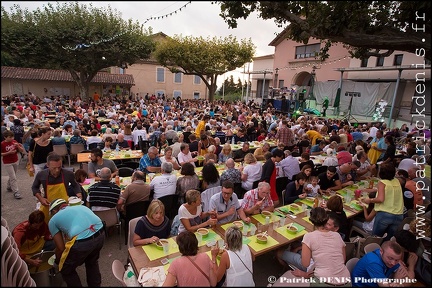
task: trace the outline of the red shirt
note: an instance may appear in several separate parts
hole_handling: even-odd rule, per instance
[[[47,224],[44,222],[42,226],[37,230],[33,230],[29,229],[29,221],[27,220],[17,225],[14,229],[12,233],[19,250],[21,247],[27,239],[34,240],[38,238],[44,237],[45,240],[51,240],[52,238]],[[24,259],[26,255],[20,253],[20,258]]]
[[[1,143],[1,153],[5,153],[11,151],[11,150],[15,150],[15,152],[14,154],[10,154],[3,156],[2,156],[4,165],[5,164],[9,164],[14,163],[18,161],[18,156],[17,154],[18,150],[16,146],[18,143],[16,140],[9,141],[11,142],[3,141]]]

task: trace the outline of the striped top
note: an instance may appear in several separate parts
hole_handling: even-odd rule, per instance
[[[112,208],[116,207],[121,192],[121,188],[114,183],[113,183],[108,180],[102,180],[96,183],[89,187],[88,191],[89,197],[88,196],[90,207],[101,207]]]

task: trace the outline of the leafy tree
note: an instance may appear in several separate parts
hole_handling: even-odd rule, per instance
[[[196,75],[200,77],[207,87],[209,91],[209,101],[213,101],[215,92],[217,87],[216,84],[218,76],[242,66],[247,62],[251,62],[255,51],[255,47],[252,43],[251,39],[247,40],[243,39],[239,43],[234,36],[229,36],[223,39],[218,37],[204,39],[203,37],[192,37],[190,36],[184,37],[176,35],[174,37],[168,38],[158,43],[154,55],[158,62],[172,72],[177,73],[181,72],[185,75]]]
[[[286,38],[299,42],[307,44],[310,37],[320,39],[326,43],[321,51],[321,59],[326,59],[328,50],[333,43],[342,43],[349,49],[352,56],[356,58],[367,58],[371,56],[390,56],[394,50],[416,53],[416,51],[427,59],[431,60],[431,18],[429,12],[431,8],[431,2],[427,1],[276,1],[214,1],[213,4],[219,4],[221,8],[220,15],[232,29],[237,27],[237,19],[242,18],[246,19],[253,11],[258,11],[262,19],[273,19],[279,27],[290,25],[284,31]]]
[[[63,69],[69,71],[80,89],[81,97],[85,100],[88,96],[89,84],[93,78],[101,69],[113,66],[123,67],[132,64],[138,60],[147,58],[154,49],[155,45],[149,36],[151,31],[144,31],[138,22],[124,21],[116,10],[112,10],[110,6],[106,8],[95,8],[91,5],[81,5],[77,2],[69,2],[61,4],[59,2],[55,8],[51,3],[30,13],[27,9],[23,10],[16,4],[9,13],[2,6],[1,11],[1,38],[1,56],[2,65],[37,68],[56,69]]]

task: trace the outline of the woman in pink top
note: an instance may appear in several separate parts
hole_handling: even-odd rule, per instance
[[[198,253],[198,241],[194,233],[187,231],[183,231],[176,237],[176,241],[179,247],[179,250],[182,256],[174,260],[168,269],[168,273],[165,281],[163,285],[164,286],[172,287],[176,285],[179,287],[199,286],[204,287],[216,286],[216,275],[213,269],[214,261],[212,262],[209,256],[205,253]]]
[[[304,235],[302,242],[302,248],[301,259],[303,267],[308,267],[312,258],[314,265],[314,283],[327,284],[331,286],[347,287],[351,287],[350,273],[344,263],[346,258],[345,251],[345,244],[339,233],[327,230],[326,225],[329,217],[324,208],[318,207],[311,210],[310,219],[314,226],[314,231]],[[295,270],[291,273],[298,277],[309,277],[310,273],[299,270]]]

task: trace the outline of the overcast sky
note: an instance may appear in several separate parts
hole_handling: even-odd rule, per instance
[[[154,33],[162,32],[170,36],[179,35],[196,37],[201,36],[205,38],[210,37],[225,37],[231,35],[235,36],[238,40],[251,38],[256,48],[255,56],[262,56],[274,53],[274,47],[268,45],[283,28],[278,28],[272,20],[265,20],[258,18],[256,13],[251,15],[245,20],[242,19],[238,21],[238,27],[231,30],[219,15],[220,11],[220,6],[207,1],[192,1],[189,5],[187,1],[171,1],[167,2],[151,1],[140,1],[136,2],[122,1],[113,1],[95,2],[79,1],[84,4],[92,3],[93,7],[104,7],[110,5],[112,9],[119,11],[125,20],[130,19],[137,20],[146,27],[152,26]],[[50,2],[44,1],[2,1],[1,4],[8,11],[13,4],[17,4],[22,8],[27,8],[31,10],[42,7]],[[169,16],[160,19],[150,20],[144,24],[145,21],[151,17],[165,16]],[[178,11],[170,16],[168,15],[174,11]],[[236,82],[239,76],[234,76]],[[240,68],[236,71],[241,71],[244,69]],[[49,1],[55,5],[56,2]]]

